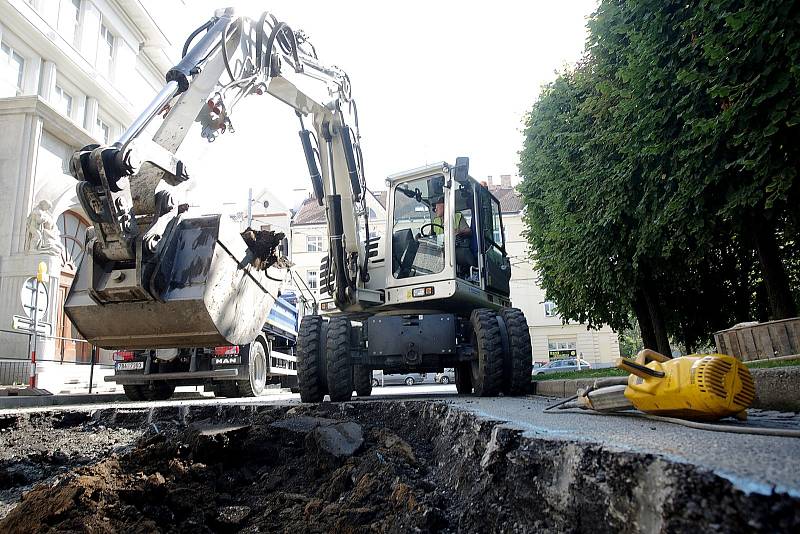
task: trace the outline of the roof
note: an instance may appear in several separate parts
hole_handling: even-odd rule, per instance
[[[292,220],[292,225],[301,225],[326,224],[325,211],[324,206],[320,206],[314,197],[310,197],[305,199]],[[500,203],[502,213],[517,213],[522,211],[522,199],[513,187],[506,187],[499,185],[494,185],[489,187],[491,193],[497,198]],[[384,208],[386,207],[387,194],[387,190],[373,191],[373,193]]]
[[[521,197],[513,186],[511,187],[499,185],[491,185],[489,188],[490,192],[497,198],[500,203],[502,213],[517,213],[521,212],[523,207]]]
[[[325,210],[325,206],[320,206],[315,197],[311,196],[304,200],[300,207],[295,214],[291,225],[301,225],[322,224],[326,223]],[[387,193],[385,190],[371,192],[385,209]]]

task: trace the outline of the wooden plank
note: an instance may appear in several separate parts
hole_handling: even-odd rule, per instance
[[[758,352],[753,335],[752,328],[743,328],[738,331],[740,346],[744,348],[742,359],[744,361],[759,359]]]
[[[743,361],[743,351],[740,346],[738,337],[736,332],[728,332],[727,337],[727,342],[730,347],[731,355]]]
[[[786,322],[785,325],[787,332],[787,337],[788,335],[791,350],[790,354],[800,354],[800,319],[795,319],[795,320]]]
[[[717,353],[731,355],[728,345],[726,341],[726,335],[722,334],[716,334],[715,338]]]
[[[770,335],[775,353],[775,356],[784,356],[793,354],[785,324],[770,324],[768,326]]]
[[[754,327],[752,330],[754,339],[759,356],[759,359],[767,359],[775,357],[775,351],[770,334],[769,327],[766,325]]]

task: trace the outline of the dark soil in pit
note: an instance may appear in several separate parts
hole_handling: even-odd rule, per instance
[[[143,428],[108,427],[101,421],[95,420],[86,412],[67,412],[63,413],[35,413],[28,415],[0,416],[0,517],[4,517],[19,500],[22,494],[41,482],[48,483],[75,467],[94,463],[102,459],[125,450],[144,432]]]
[[[800,532],[800,498],[791,495],[747,493],[729,480],[698,466],[668,461],[664,457],[606,448],[600,444],[522,434],[521,430],[449,406],[445,402],[397,401],[287,406],[254,405],[178,406],[126,411],[110,409],[87,415],[46,416],[37,421],[20,415],[1,436],[12,450],[4,456],[16,469],[27,460],[43,482],[24,495],[19,504],[0,521],[0,532],[335,532],[341,534],[367,532],[631,532]],[[7,434],[22,431],[37,433],[41,453],[56,458],[60,446],[67,459],[64,465],[26,456]],[[117,445],[96,445],[104,439],[118,439]],[[3,480],[14,482],[6,463]],[[89,452],[74,460],[81,448]]]
[[[93,465],[76,469],[34,489],[0,523],[0,531],[26,532],[59,531],[117,532],[177,531],[182,532],[396,532],[453,530],[457,520],[453,515],[452,497],[437,490],[431,478],[432,447],[387,429],[379,412],[360,414],[357,422],[344,422],[339,406],[329,404],[306,407],[276,408],[259,412],[250,422],[221,421],[214,417],[186,425],[161,423],[147,432],[132,449],[111,456]]]

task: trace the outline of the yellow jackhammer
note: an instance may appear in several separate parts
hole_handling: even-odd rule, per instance
[[[747,419],[747,409],[755,399],[755,385],[748,368],[734,357],[720,354],[682,356],[674,359],[648,349],[639,352],[634,360],[619,357],[615,366],[630,373],[629,377],[617,377],[597,380],[591,387],[580,389],[575,396],[544,409],[549,413],[557,413],[549,410],[577,408],[599,414],[635,415],[707,430],[800,437],[800,431],[784,429],[711,424],[706,423],[733,416],[742,421]]]

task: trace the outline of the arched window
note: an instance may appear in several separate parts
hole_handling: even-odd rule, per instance
[[[73,272],[77,269],[85,252],[85,245],[86,232],[88,225],[79,215],[70,211],[60,214],[57,221],[57,226],[61,236],[61,243],[63,248],[61,256],[63,270]]]

